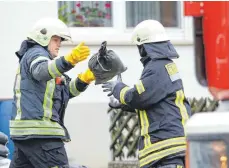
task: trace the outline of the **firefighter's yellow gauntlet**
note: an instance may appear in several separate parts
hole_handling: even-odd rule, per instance
[[[84,44],[84,42],[81,42],[78,46],[73,49],[68,55],[64,56],[65,60],[72,64],[73,65],[77,64],[77,63],[82,61],[86,59],[88,59],[86,58],[90,55],[90,51],[89,47]]]
[[[78,75],[78,78],[84,82],[88,84],[89,84],[96,79],[95,78],[95,77],[91,70],[88,68],[85,72]]]

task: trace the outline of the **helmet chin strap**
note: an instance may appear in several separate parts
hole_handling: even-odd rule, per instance
[[[144,47],[144,44],[140,45],[137,45],[139,52],[139,53],[141,57],[145,57],[147,54]]]

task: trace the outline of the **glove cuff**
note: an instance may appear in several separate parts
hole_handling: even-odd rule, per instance
[[[71,65],[75,66],[77,62],[74,61],[72,57],[72,56],[71,52],[70,54],[64,56],[65,61],[69,62]]]
[[[95,80],[94,74],[92,73],[90,69],[87,69],[85,72],[78,75],[78,78],[84,82],[88,84],[89,84],[93,81]]]

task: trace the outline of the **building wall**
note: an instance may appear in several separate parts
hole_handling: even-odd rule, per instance
[[[108,130],[109,126],[109,117],[107,113],[107,104],[109,100],[106,95],[102,91],[101,86],[96,86],[93,83],[87,90],[87,91],[78,97],[71,100],[67,109],[65,121],[66,125],[69,130],[73,140],[68,144],[66,146],[70,159],[78,163],[87,165],[94,168],[106,168],[107,164],[111,157],[109,149],[110,139]],[[32,25],[36,22],[37,19],[48,16],[57,17],[57,5],[55,1],[29,1],[23,2],[13,1],[0,1],[0,11],[1,17],[1,23],[0,30],[1,34],[0,43],[1,58],[0,67],[0,77],[1,81],[0,90],[0,99],[12,98],[13,94],[12,90],[14,81],[14,77],[18,62],[15,52],[19,49],[21,43],[25,38]],[[181,57],[176,61],[184,84],[185,92],[188,97],[205,97],[210,95],[206,88],[201,87],[198,83],[195,76],[195,71],[193,45],[181,43],[174,45]],[[111,44],[108,39],[108,45],[109,49],[113,49],[120,57],[128,68],[128,69],[123,75],[124,82],[131,86],[137,81],[141,73],[142,68],[136,47],[128,44],[124,44],[120,45],[112,43]],[[87,61],[75,65],[77,66],[68,73],[72,78],[77,77],[77,74],[83,71],[87,68]],[[90,38],[86,38],[85,41],[91,49],[91,53],[97,52],[99,48],[99,43],[91,43]],[[73,45],[64,45],[60,51],[60,55],[64,55],[70,51]]]

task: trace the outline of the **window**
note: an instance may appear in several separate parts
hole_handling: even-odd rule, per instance
[[[147,19],[154,19],[159,21],[166,27],[179,27],[180,14],[179,10],[178,5],[180,5],[178,1],[127,1],[126,4],[126,15],[127,27],[134,27],[140,22]]]
[[[110,1],[60,1],[58,4],[58,8],[59,19],[60,19],[65,22],[68,26],[75,27],[112,27],[112,14],[111,16],[112,10],[112,2]]]
[[[150,1],[58,1],[58,14],[59,18],[67,24],[70,28],[72,36],[73,41],[77,43],[83,40],[88,39],[92,45],[99,45],[102,41],[107,40],[109,44],[121,45],[132,44],[130,40],[131,36],[132,29],[140,22],[147,19],[155,19],[161,22],[166,28],[168,35],[173,42],[181,43],[189,44],[193,42],[192,31],[192,18],[183,16],[183,1],[155,1]]]

